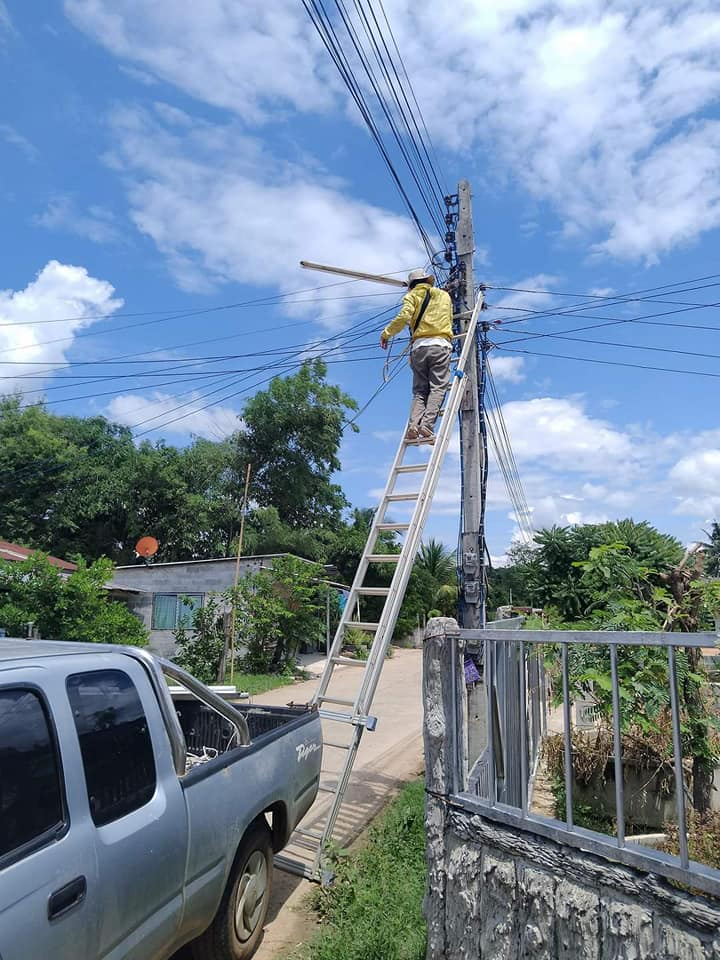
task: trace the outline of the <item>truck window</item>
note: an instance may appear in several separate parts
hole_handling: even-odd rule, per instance
[[[101,670],[72,675],[67,679],[67,689],[78,735],[85,773],[91,815],[95,824],[101,826],[118,819],[143,806],[153,797],[156,784],[156,770],[151,740],[146,719],[136,688],[128,675],[118,670]]]
[[[0,689],[0,865],[5,856],[29,845],[28,850],[37,848],[33,841],[50,840],[64,826],[65,818],[57,749],[44,706],[39,696],[31,690],[22,688]]]

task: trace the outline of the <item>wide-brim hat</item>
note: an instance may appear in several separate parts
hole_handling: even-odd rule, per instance
[[[424,269],[420,268],[411,271],[408,275],[407,284],[409,286],[419,281],[432,279],[433,275]]]

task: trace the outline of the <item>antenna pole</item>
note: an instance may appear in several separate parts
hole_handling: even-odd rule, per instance
[[[237,589],[239,581],[240,567],[243,546],[245,522],[252,465],[248,462],[246,473],[244,492],[241,511],[241,517],[233,589],[233,594]],[[230,641],[230,683],[232,684],[234,680],[235,650],[235,629],[236,625],[235,604],[234,599],[231,608]],[[227,640],[222,665],[223,675],[225,668],[225,663],[227,656]],[[224,680],[224,676],[218,678],[219,683]]]

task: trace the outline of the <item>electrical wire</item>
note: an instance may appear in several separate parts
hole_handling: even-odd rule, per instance
[[[144,418],[128,428],[136,440],[150,433],[186,419],[219,404],[232,397],[245,394],[293,368],[298,368],[313,359],[322,359],[322,356],[315,357],[301,356],[308,349],[306,344],[302,351],[298,351],[294,361],[281,364],[277,361],[267,364],[264,371],[270,371],[268,375],[239,390],[234,390],[198,408],[197,403],[230,386],[236,387],[240,381],[247,381],[248,377],[244,377],[221,386],[203,395],[195,396],[187,403],[179,404],[152,417]],[[13,472],[13,481],[18,482],[41,471],[44,477],[51,473],[63,468],[67,465],[48,461],[37,463],[29,464],[25,469]],[[194,404],[193,409],[175,417],[142,431],[137,431],[138,427],[159,419]],[[367,335],[372,329],[357,331],[344,331],[329,339],[357,340]],[[85,455],[93,455],[92,443],[85,449]],[[369,404],[365,404],[364,408],[357,413],[353,419],[357,419]],[[378,360],[374,354],[362,360]],[[351,362],[343,360],[329,360],[330,363]],[[336,349],[341,349],[344,345],[338,344]]]
[[[303,6],[329,54],[358,109],[370,133],[416,227],[428,255],[432,260],[433,246],[405,187],[393,162],[378,125],[373,116],[370,107],[357,79],[322,0],[302,0]],[[367,59],[360,50],[357,35],[349,24],[341,0],[336,0],[336,6],[339,11],[348,35],[373,86],[373,75]],[[382,99],[375,84],[375,90],[382,107]],[[408,160],[405,152],[404,159]]]
[[[488,431],[497,462],[513,507],[520,532],[525,542],[532,543],[533,535],[531,513],[520,476],[495,380],[489,359],[486,363],[487,384],[490,402],[486,406]]]
[[[368,330],[354,331],[343,331],[337,334],[333,337],[328,338],[328,341],[339,341],[333,349],[347,349],[348,345],[368,335]],[[304,344],[301,349],[296,352],[295,357],[295,364],[300,367],[304,361],[314,359],[323,359],[331,353],[327,348],[319,351],[311,357],[308,357],[308,345]],[[199,409],[203,410],[236,396],[236,393],[229,393],[207,405]],[[164,422],[153,429],[159,429],[183,419],[183,416],[172,420]],[[176,407],[164,413],[171,413],[188,405],[186,402]],[[143,421],[134,425],[130,428],[134,431],[139,426],[148,421]],[[243,381],[245,378],[241,378],[234,383],[224,385],[227,386],[234,386]],[[205,396],[215,395],[219,389],[217,389],[208,392]],[[266,369],[272,369],[275,364],[268,364]],[[193,414],[199,412],[198,410],[193,410]],[[188,402],[189,403],[196,402],[196,399]],[[145,434],[150,431],[144,431]],[[371,331],[376,328],[371,328]]]
[[[102,336],[123,331],[157,324],[173,320],[181,320],[209,314],[223,309],[231,308],[210,307],[196,310],[183,312],[103,330],[82,331],[66,337],[36,342],[0,349],[0,354],[14,353],[19,350],[27,349],[67,342],[73,342],[78,339],[93,336]],[[395,292],[383,292],[378,294],[361,294],[336,298],[315,298],[308,300],[290,300],[286,299],[270,302],[247,301],[233,305],[236,308],[251,306],[272,306],[288,304],[303,303],[340,299],[363,299],[381,296],[396,296]]]
[[[690,292],[700,289],[706,289],[719,286],[717,282],[709,284],[698,285],[698,281],[690,280],[648,288],[626,294],[621,294],[610,296],[604,301],[604,307],[621,305],[631,302],[640,302],[646,300],[654,303],[654,298],[644,297],[640,294],[654,293],[672,286],[682,286],[680,290],[674,289],[671,294]],[[580,316],[578,311],[588,306],[593,307],[597,305],[596,299],[582,303],[578,303],[562,309],[550,308],[543,310],[534,310],[529,308],[498,305],[492,308],[505,311],[522,312],[524,316],[503,322],[503,325],[522,323],[529,319],[535,319],[539,317]],[[698,309],[703,309],[716,304],[692,304]],[[535,293],[548,293],[548,291],[539,291]],[[710,278],[698,278],[704,280]]]
[[[715,373],[702,371],[637,364],[629,362],[604,360],[597,358],[582,357],[535,351],[512,347],[507,347],[503,344],[496,344],[496,347],[508,352],[555,359],[563,359],[597,364],[668,373],[682,374],[716,379],[720,379],[720,373]]]
[[[704,351],[694,351],[643,344],[637,344],[581,337],[576,337],[550,333],[536,333],[529,331],[523,331],[526,336],[508,341],[502,341],[498,344],[504,347],[517,342],[522,342],[529,338],[538,339],[548,339],[559,340],[625,349],[630,349],[665,353],[682,356],[696,357],[706,359],[720,360],[720,354],[715,354]]]
[[[365,282],[357,278],[353,278],[277,294],[271,295],[253,300],[216,305],[208,308],[204,308],[204,312],[218,312],[252,305],[281,304],[286,298],[319,291],[336,287]],[[87,315],[32,321],[31,326],[49,323],[76,322],[91,320],[97,320],[140,317],[176,313],[172,308],[161,310],[130,312],[117,312],[94,315]],[[392,277],[407,273],[409,268],[403,270],[386,272],[385,276]],[[19,325],[16,321],[0,323],[0,327],[9,327]],[[342,298],[324,298],[317,299],[344,299]]]
[[[421,142],[438,187],[443,197],[449,193],[448,187],[439,181],[439,161],[420,106],[389,20],[383,0],[379,0],[380,9],[387,27],[399,62],[413,101],[414,109],[408,105],[408,110],[414,121],[416,117],[419,117],[424,131],[424,135],[418,131],[418,135]],[[432,151],[432,158],[429,156]]]
[[[384,78],[386,87],[395,104],[395,111],[406,131],[408,143],[414,152],[419,167],[418,172],[423,181],[421,192],[431,218],[441,236],[443,229],[442,212],[443,192],[434,174],[429,156],[422,148],[422,137],[416,123],[415,134],[408,118],[413,116],[411,107],[373,8],[371,3],[367,2],[368,12],[375,26],[374,30],[361,0],[353,0],[354,6],[359,16],[366,35],[371,45],[376,61]],[[405,151],[403,137],[399,133],[391,115],[390,108],[383,96],[381,103],[385,114],[406,160],[420,189],[418,178]]]

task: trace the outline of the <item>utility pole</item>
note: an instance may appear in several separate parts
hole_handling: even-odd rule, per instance
[[[485,625],[484,544],[484,505],[486,466],[487,461],[484,443],[484,417],[481,408],[484,384],[480,379],[484,370],[477,343],[473,345],[466,372],[466,388],[460,408],[460,437],[463,478],[462,511],[463,522],[460,537],[460,576],[459,617],[461,625],[466,628],[477,629]],[[462,179],[458,185],[454,259],[456,263],[453,287],[455,310],[460,322],[460,333],[465,332],[475,304],[473,257],[475,248],[470,183]]]

